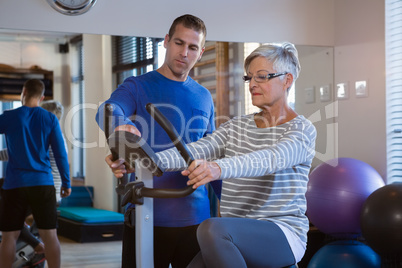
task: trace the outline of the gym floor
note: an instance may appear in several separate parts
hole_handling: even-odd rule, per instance
[[[61,247],[61,267],[66,268],[121,268],[121,262],[122,242],[120,241],[105,242],[87,243],[78,243],[72,240],[59,236],[60,243]],[[46,264],[45,268],[48,268]]]

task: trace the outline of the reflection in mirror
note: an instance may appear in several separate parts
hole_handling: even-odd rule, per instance
[[[0,29],[0,48],[2,52],[0,55],[0,112],[18,106],[23,83],[27,79],[34,78],[45,79],[46,91],[48,91],[48,83],[50,86],[50,94],[45,93],[47,99],[53,98],[61,102],[67,111],[79,103],[80,95],[75,82],[77,77],[75,74],[79,67],[79,53],[74,45],[67,45],[78,34],[68,33],[64,33],[21,31],[16,31]],[[69,158],[72,168],[72,176],[81,176],[84,164],[82,155],[82,149],[78,150],[69,145]],[[0,176],[4,176],[5,172],[5,164],[0,162]],[[5,147],[4,137],[0,138],[0,149]],[[78,133],[83,133],[76,124],[74,131],[77,132],[77,138],[80,137]],[[63,131],[64,129],[64,120],[60,120]],[[74,121],[79,121],[79,116],[75,116]],[[71,49],[66,51],[66,47]]]
[[[300,75],[295,85],[295,108],[296,112],[303,115],[315,124],[317,129],[316,154],[313,164],[313,168],[322,162],[336,157],[336,151],[337,123],[336,119],[337,115],[337,104],[334,93],[332,91],[334,66],[333,55],[333,47],[307,46],[297,46],[301,67]],[[323,88],[325,93],[323,99],[319,88]]]
[[[30,32],[19,32],[1,29],[0,34],[0,63],[16,68],[28,69],[33,66],[47,70],[53,71],[53,98],[60,101],[65,107],[65,114],[74,109],[81,103],[85,102],[85,92],[83,86],[84,77],[83,70],[83,44],[78,34],[70,33]],[[324,101],[320,98],[318,89],[324,86],[333,87],[333,47],[306,46],[297,46],[302,69],[299,77],[291,91],[288,99],[296,111],[312,121],[317,128],[318,133],[317,140],[315,165],[321,162],[335,157],[336,111],[335,93],[329,92],[328,97],[330,101]],[[241,43],[208,41],[202,58],[190,73],[194,79],[210,90],[215,102],[216,110],[217,125],[234,116],[258,111],[258,108],[252,106],[248,88],[242,80],[244,74],[243,65],[245,57],[260,44],[256,43]],[[77,176],[84,176],[85,150],[73,142],[69,140],[69,155],[73,168],[72,175]],[[75,129],[70,131],[76,140],[84,140],[83,122],[84,114],[74,113],[70,122],[66,123],[61,121],[62,131],[67,132],[66,126]],[[164,54],[163,42],[158,42],[157,47],[158,62],[163,60]],[[114,77],[114,88],[110,88],[110,93],[117,85],[119,80]],[[4,143],[0,144],[0,148],[4,147]]]
[[[338,83],[336,87],[336,95],[337,99],[347,99],[349,96],[349,90],[348,83]]]

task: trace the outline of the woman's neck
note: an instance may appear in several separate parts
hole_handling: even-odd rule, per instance
[[[254,116],[254,120],[258,128],[264,128],[277,126],[285,123],[288,122],[296,117],[297,117],[297,113],[292,109],[288,106],[286,106],[281,109],[276,111],[272,111],[272,109],[267,109],[265,108]]]

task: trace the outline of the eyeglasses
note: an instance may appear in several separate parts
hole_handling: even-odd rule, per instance
[[[262,83],[267,81],[273,78],[284,75],[288,74],[288,72],[274,73],[268,73],[268,71],[259,71],[255,74],[257,75],[249,76],[243,76],[243,80],[247,83],[251,81],[252,77],[258,83]]]

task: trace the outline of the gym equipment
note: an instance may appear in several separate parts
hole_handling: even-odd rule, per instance
[[[44,268],[46,263],[46,261],[43,257],[43,255],[40,255],[42,257],[38,258],[37,258],[39,255],[35,254],[34,248],[26,242],[21,240],[18,240],[16,245],[16,249],[15,260],[12,266],[12,268],[19,268],[23,267],[36,268]],[[29,232],[31,232],[35,237],[39,238],[39,235],[36,228],[33,226],[29,228]],[[1,241],[1,231],[0,233],[0,243]]]
[[[124,215],[116,212],[90,207],[59,207],[60,214],[58,221],[58,234],[65,237],[80,243],[113,241],[122,240],[123,234]]]
[[[343,240],[339,241],[336,241],[328,244],[323,247],[313,256],[308,265],[307,268],[355,268],[359,267],[370,268],[377,268],[381,267],[381,259],[375,251],[374,251],[368,246],[361,242],[353,240]]]
[[[153,202],[152,198],[179,198],[191,194],[194,190],[191,185],[181,189],[153,189],[153,175],[157,176],[161,176],[164,171],[158,158],[148,144],[140,137],[129,132],[123,131],[116,131],[109,135],[110,131],[110,121],[112,118],[113,106],[109,104],[105,104],[105,133],[109,147],[112,153],[114,159],[122,158],[125,159],[125,164],[136,168],[136,180],[132,182],[127,182],[127,180],[121,180],[116,188],[117,193],[124,195],[122,201],[122,207],[128,203],[132,203],[136,204],[135,214],[136,220],[136,260],[138,268],[149,268],[154,267],[153,259]],[[193,159],[186,145],[181,139],[174,127],[158,109],[153,104],[148,103],[145,108],[166,132],[188,165]]]
[[[146,142],[140,137],[125,131],[116,131],[109,135],[110,131],[110,121],[113,111],[113,106],[109,104],[105,104],[105,132],[109,147],[112,153],[114,159],[122,158],[125,159],[125,164],[136,168],[136,181],[128,182],[125,179],[121,180],[116,188],[117,193],[124,195],[122,202],[122,207],[130,202],[136,204],[135,214],[136,220],[136,264],[137,268],[149,268],[154,267],[153,258],[153,202],[152,198],[177,198],[184,197],[190,194],[195,190],[190,185],[181,189],[157,189],[151,188],[153,183],[153,175],[157,176],[161,176],[164,171],[158,158]],[[164,129],[175,146],[188,165],[194,160],[191,155],[187,147],[174,127],[162,113],[152,104],[148,102],[146,109],[160,126]],[[285,268],[290,268],[297,267],[296,265],[292,265]]]
[[[363,204],[369,195],[376,190],[384,185],[384,181],[376,170],[365,162],[351,158],[335,158],[319,165],[313,170],[309,176],[308,188],[306,193],[307,205],[307,215],[310,221],[323,233],[339,238],[352,238],[361,235],[360,222],[360,215]]]
[[[364,203],[361,215],[361,228],[363,237],[366,239],[367,244],[371,247],[382,257],[388,259],[392,259],[402,265],[402,183],[393,183],[380,188],[373,192]],[[394,266],[398,268],[402,266]]]
[[[95,208],[93,206],[93,201],[94,191],[92,186],[72,186],[72,194],[66,198],[63,198],[58,209],[58,225],[57,234],[81,243],[111,241],[121,240],[123,236],[124,216],[122,213]]]

